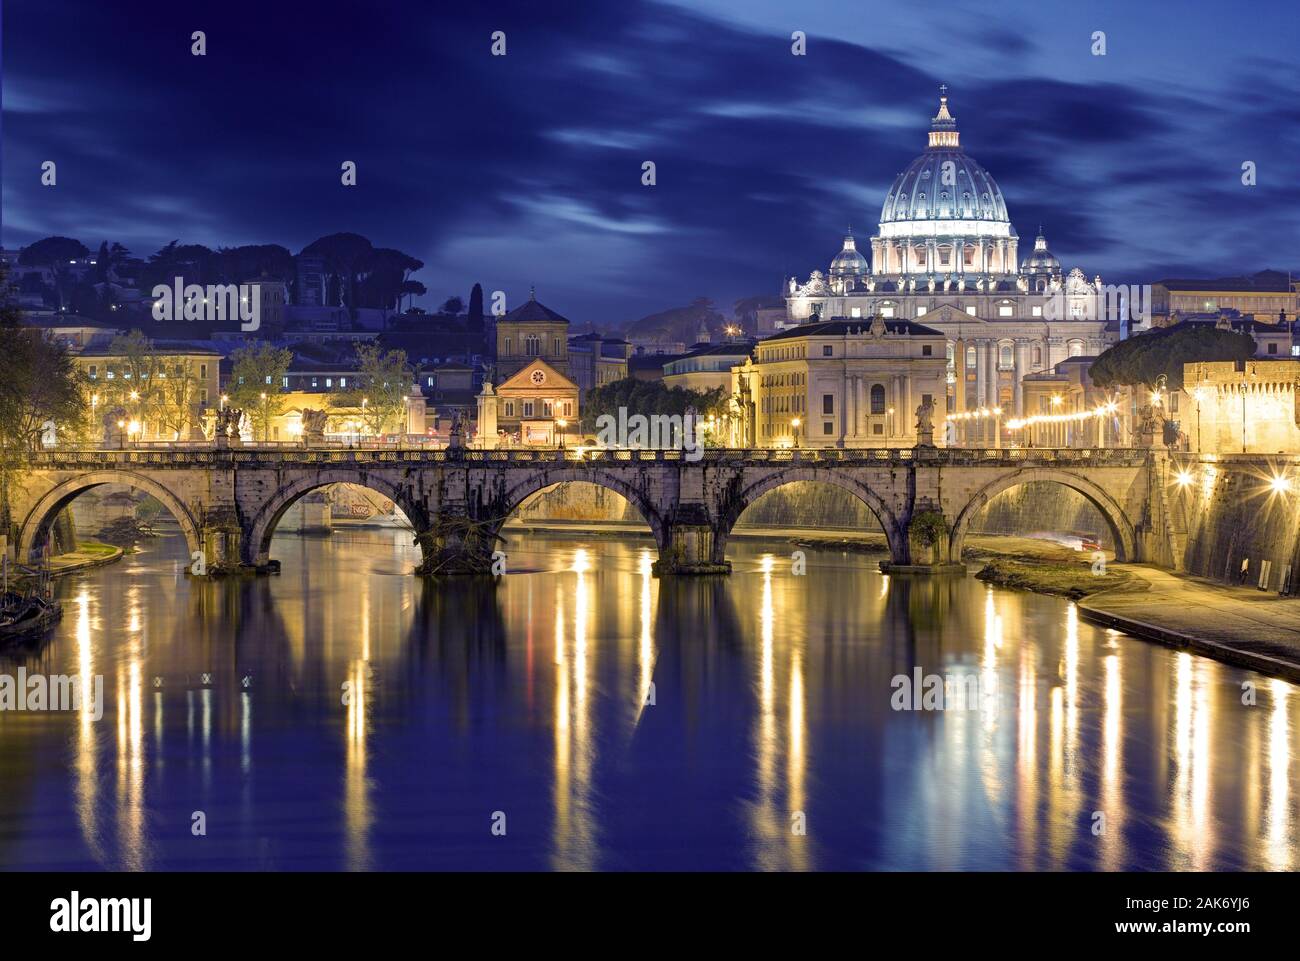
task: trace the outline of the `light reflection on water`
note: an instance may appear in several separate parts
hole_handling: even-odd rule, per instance
[[[0,658],[0,670],[104,676],[105,716],[0,712],[0,867],[152,869],[686,868],[805,869],[1295,869],[1298,813],[1292,771],[1300,699],[1291,685],[1088,626],[1064,600],[992,589],[973,579],[922,580],[879,575],[873,558],[810,551],[807,576],[793,576],[783,543],[735,545],[730,579],[654,579],[649,541],[517,537],[507,546],[511,573],[496,590],[469,581],[426,585],[407,575],[416,553],[400,532],[354,531],[327,538],[278,537],[279,578],[202,582],[184,578],[184,545],[165,539],[117,565],[61,582],[66,616],[39,652]],[[975,672],[995,682],[997,699],[948,712],[891,710],[892,677]],[[1242,681],[1256,682],[1256,705],[1243,705]],[[190,832],[196,811],[206,816],[206,837]]]

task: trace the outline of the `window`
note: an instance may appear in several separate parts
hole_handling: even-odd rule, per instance
[[[287,375],[282,378],[282,388],[288,389],[290,385],[290,379]]]
[[[976,314],[976,307],[973,305],[968,305],[965,309],[968,315],[975,316]]]
[[[504,355],[509,356],[511,353],[511,337],[506,337],[504,341]]]
[[[1013,354],[1013,349],[1011,345],[1001,345],[999,349],[999,368],[1005,370],[1012,369],[1014,365]]]
[[[553,416],[552,402],[549,400],[543,400],[542,405],[542,416],[547,417]]]
[[[853,318],[861,318],[862,315],[860,307],[852,307],[850,315]]]
[[[998,315],[1001,317],[1012,317],[1014,313],[1014,309],[1012,305],[1007,304],[1003,304],[998,306]]]
[[[342,388],[346,388],[347,384],[347,380],[346,377],[341,377],[339,380],[339,386]]]
[[[531,401],[523,401],[523,417],[532,417],[534,412],[534,403]]]
[[[1267,353],[1271,355],[1277,355],[1277,343],[1269,343],[1267,346]]]
[[[966,348],[966,367],[973,370],[977,365],[976,347],[971,346]]]
[[[208,402],[208,390],[205,388],[200,390],[200,403],[205,406]]]
[[[932,345],[922,345],[922,356],[927,357],[933,356]]]
[[[90,379],[97,379],[97,365],[90,365],[88,371],[88,375]]]
[[[430,387],[434,386],[434,380],[433,376],[426,376],[426,386]]]
[[[916,315],[919,317],[924,316],[927,312],[927,308],[923,306],[918,306],[917,308]]]
[[[1034,305],[1031,310],[1032,317],[1042,317],[1043,313],[1043,307],[1040,305]]]
[[[872,429],[873,435],[883,435],[883,424],[876,423],[872,425],[873,431]]]
[[[1041,366],[1042,362],[1042,358],[1041,347],[1035,346],[1032,352],[1032,362],[1035,367]]]
[[[514,401],[505,401],[505,415],[508,417],[514,417]]]
[[[891,305],[886,305],[881,307],[881,316],[884,318],[891,318],[895,317],[895,308]]]
[[[1070,357],[1075,357],[1082,356],[1084,347],[1083,342],[1075,340],[1077,341],[1070,341],[1067,350],[1067,355]]]
[[[883,385],[879,384],[874,384],[870,390],[870,405],[871,413],[877,415],[884,414],[886,409],[885,402],[885,389]]]
[[[565,401],[564,406],[564,416],[568,417],[572,415],[572,401]]]
[[[823,394],[823,414],[829,415],[834,414],[834,394]]]
[[[823,345],[823,357],[833,357],[833,345]]]
[[[200,364],[200,379],[207,379],[208,375],[208,366],[205,362],[204,364]]]
[[[330,389],[333,385],[333,378],[328,376],[325,380],[325,386]]]
[[[823,431],[824,435],[834,435],[834,426],[833,422],[829,421],[825,421],[823,427]]]

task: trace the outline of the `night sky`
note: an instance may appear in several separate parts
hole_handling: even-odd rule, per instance
[[[539,299],[581,324],[620,322],[703,295],[727,309],[737,296],[778,292],[781,277],[827,268],[849,223],[863,239],[873,233],[891,178],[923,149],[940,82],[946,82],[964,146],[999,181],[1025,252],[1040,221],[1061,261],[1117,283],[1300,267],[1300,15],[1293,0],[1222,3],[902,3],[733,0],[486,3],[368,2],[3,0],[3,244],[14,248],[51,233],[76,237],[92,248],[116,239],[144,257],[172,239],[215,246],[277,242],[295,252],[320,235],[348,229],[421,258],[429,309],[478,282],[517,301],[536,283]],[[58,187],[39,185],[43,160],[57,161]],[[340,186],[340,163],[358,163],[358,187]],[[207,32],[207,57],[190,55],[193,30]],[[807,32],[807,56],[791,56],[793,30]],[[493,30],[506,32],[507,56],[490,55]],[[641,186],[641,164],[656,162],[658,185]],[[1241,185],[1241,164],[1258,166],[1258,187]],[[1106,31],[1107,56],[1091,55],[1094,30]]]

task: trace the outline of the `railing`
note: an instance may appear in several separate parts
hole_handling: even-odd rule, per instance
[[[346,464],[457,464],[512,465],[663,463],[746,464],[883,465],[918,464],[946,466],[1034,463],[1099,466],[1141,466],[1152,456],[1148,448],[979,448],[796,448],[750,449],[706,448],[693,454],[680,450],[642,449],[512,449],[502,450],[401,448],[391,447],[363,448],[243,447],[219,450],[210,446],[176,445],[161,449],[153,447],[117,449],[57,448],[31,454],[31,466],[61,469],[84,466],[146,466],[164,468]]]

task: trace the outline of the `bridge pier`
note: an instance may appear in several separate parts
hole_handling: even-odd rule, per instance
[[[415,541],[422,551],[422,560],[415,570],[416,576],[462,576],[467,575],[490,576],[494,574],[494,555],[500,541],[494,524],[474,520],[464,513],[444,513],[436,516],[429,529],[416,532]]]
[[[706,575],[727,574],[731,573],[731,564],[720,555],[726,540],[718,536],[702,505],[692,505],[693,509],[680,510],[674,518],[664,525],[659,559],[652,564],[652,572],[655,576],[676,575]]]
[[[246,551],[249,541],[235,506],[217,506],[209,509],[205,512],[199,533],[206,575],[229,575],[271,573],[279,573],[279,563],[263,557],[254,559],[252,564],[245,562]],[[191,566],[191,573],[199,573]]]

